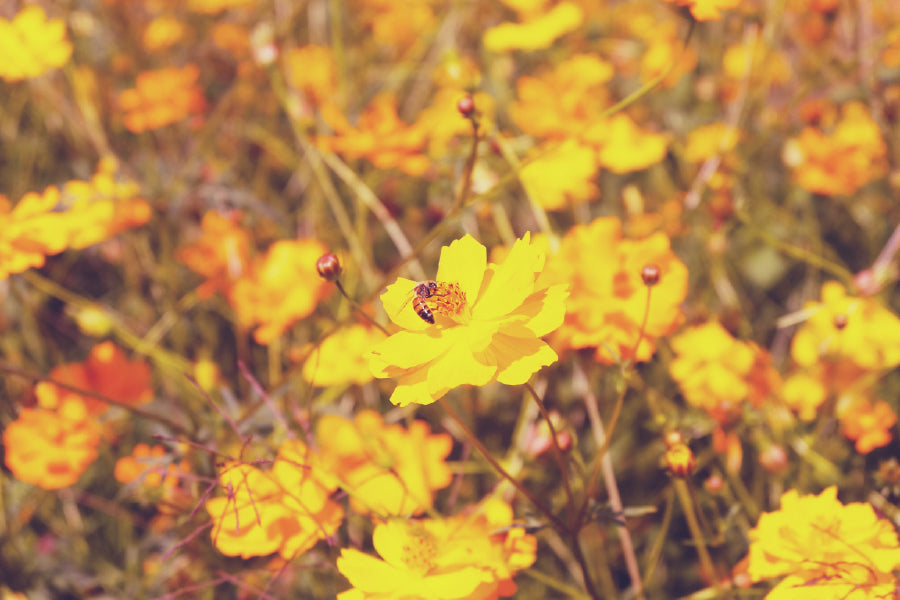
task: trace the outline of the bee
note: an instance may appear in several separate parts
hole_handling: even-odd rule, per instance
[[[458,284],[438,282],[433,279],[418,283],[411,291],[410,296],[401,306],[398,312],[403,310],[410,301],[415,312],[425,323],[435,324],[434,310],[441,309],[448,313],[456,313],[465,302],[463,293]],[[432,307],[428,302],[434,303]]]

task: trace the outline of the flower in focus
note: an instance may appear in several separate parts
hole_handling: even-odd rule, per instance
[[[339,385],[362,384],[372,380],[372,375],[368,368],[368,352],[371,347],[385,338],[384,334],[375,328],[357,324],[339,330],[325,339],[312,349],[305,361],[301,372],[304,379],[313,385],[324,387]]]
[[[396,98],[391,94],[384,93],[374,98],[359,118],[356,127],[351,126],[342,115],[331,105],[323,107],[323,116],[335,131],[336,135],[329,138],[320,138],[320,143],[331,151],[342,154],[352,159],[365,158],[378,168],[383,170],[395,168],[409,175],[416,177],[423,175],[430,168],[431,161],[424,151],[427,141],[425,132],[417,125],[409,125],[400,120],[396,107]]]
[[[332,292],[332,286],[317,275],[316,260],[328,250],[315,239],[279,240],[271,246],[264,257],[253,265],[248,273],[239,279],[232,287],[229,300],[237,315],[238,322],[244,327],[257,327],[253,338],[260,344],[268,344],[282,334],[296,321],[304,318],[314,311],[319,301]]]
[[[608,119],[592,125],[584,134],[584,140],[599,147],[598,160],[600,165],[615,173],[625,173],[643,169],[663,160],[666,154],[668,142],[666,136],[640,129],[629,116],[619,113]]]
[[[370,367],[376,378],[399,377],[399,382],[391,397],[393,403],[402,406],[412,403],[430,404],[453,388],[465,384],[480,386],[495,381],[510,385],[524,384],[537,370],[556,361],[558,355],[540,338],[560,326],[565,309],[566,285],[539,287],[535,282],[544,265],[544,253],[532,244],[530,234],[516,241],[503,264],[487,264],[486,248],[468,235],[442,248],[434,291],[431,297],[420,304],[414,299],[416,282],[400,278],[380,297],[388,316],[403,329],[374,347],[370,356]],[[433,324],[429,324],[421,316],[423,303],[432,315]]]
[[[849,102],[842,107],[841,117],[830,133],[825,133],[816,127],[806,127],[799,136],[788,140],[785,145],[783,155],[785,163],[793,169],[794,179],[798,185],[811,192],[827,195],[852,195],[868,183],[884,175],[887,171],[887,148],[878,125],[872,117],[868,108],[859,102]]]
[[[380,558],[373,557],[355,549],[343,549],[337,561],[337,568],[350,582],[354,588],[338,595],[338,600],[417,600],[484,599],[513,596],[517,588],[512,580],[516,572],[533,565],[537,544],[535,537],[512,525],[512,511],[508,505],[495,498],[484,502],[471,513],[443,519],[393,519],[376,525],[373,535],[373,545]]]
[[[0,231],[4,232],[0,240],[0,281],[12,274],[23,272],[33,267],[40,267],[44,265],[46,256],[60,253],[67,247],[69,233],[68,221],[63,213],[53,212],[58,205],[60,196],[58,188],[50,186],[41,195],[31,192],[24,195],[13,208],[5,196],[0,195]]]
[[[110,341],[105,341],[94,347],[84,362],[67,364],[55,367],[49,374],[50,379],[82,389],[96,392],[112,400],[129,405],[135,405],[149,402],[153,397],[150,368],[146,362],[140,360],[130,361],[125,355],[123,351]],[[41,407],[51,409],[58,408],[74,397],[83,404],[88,415],[95,416],[107,411],[108,405],[100,400],[89,396],[83,396],[48,382],[40,382],[35,387],[35,394]]]
[[[610,95],[605,86],[613,78],[614,66],[593,54],[577,54],[538,76],[521,76],[516,83],[518,100],[510,106],[509,113],[516,125],[524,132],[539,138],[580,138],[587,127],[597,121],[603,111],[609,104]]]
[[[543,7],[537,12],[520,13],[520,23],[504,23],[486,30],[483,40],[485,49],[494,52],[504,52],[512,50],[525,50],[529,51],[549,48],[557,39],[581,26],[584,20],[584,11],[574,2],[564,1],[549,8]]]
[[[324,471],[335,477],[334,481],[348,492],[351,505],[357,512],[381,517],[418,514],[432,507],[434,492],[449,485],[452,479],[452,473],[445,461],[452,448],[452,438],[447,434],[431,434],[429,425],[423,421],[414,421],[407,429],[398,424],[386,426],[381,415],[373,411],[360,411],[352,422],[337,415],[324,415],[316,425],[316,438]]]
[[[781,509],[761,516],[757,525],[749,534],[750,542],[748,572],[753,581],[787,576],[766,596],[767,600],[825,599],[860,600],[867,598],[891,598],[898,582],[891,572],[900,568],[900,545],[894,525],[886,519],[879,519],[871,505],[864,503],[842,504],[837,498],[837,487],[831,486],[818,495],[800,496],[796,490],[790,490],[781,496]]]
[[[710,322],[687,329],[671,340],[672,347],[676,355],[670,364],[669,369],[672,376],[679,384],[688,403],[703,408],[715,418],[728,415],[739,409],[740,404],[745,400],[758,407],[772,391],[781,387],[780,377],[771,365],[771,361],[767,353],[754,343],[735,340],[719,323]]]
[[[551,282],[570,282],[571,294],[567,303],[565,322],[553,339],[561,347],[573,349],[596,347],[596,360],[608,364],[621,360],[647,361],[655,351],[655,338],[674,332],[684,319],[680,306],[687,293],[688,272],[685,266],[670,249],[668,237],[660,231],[640,240],[622,239],[621,222],[616,218],[597,218],[591,224],[573,227],[562,239],[558,253],[550,258],[545,274]],[[641,279],[642,269],[650,263],[659,269],[660,280],[652,289],[647,310],[648,288]],[[617,355],[610,354],[611,348]]]
[[[121,92],[118,99],[119,108],[125,113],[123,117],[125,127],[134,134],[159,128],[179,121],[191,115],[204,112],[208,106],[201,90],[196,83],[200,72],[196,65],[190,64],[181,69],[173,67],[141,72],[137,77],[135,87]]]
[[[719,20],[721,17],[721,11],[738,7],[742,0],[666,0],[666,1],[689,7],[692,16],[698,21]]]
[[[855,442],[856,451],[861,454],[867,454],[876,448],[882,447],[890,443],[893,437],[892,431],[897,422],[897,415],[886,402],[882,401],[873,402],[864,396],[845,395],[841,397],[835,411],[841,426],[841,433],[850,440]]]
[[[848,297],[844,288],[839,282],[829,281],[823,284],[821,292],[821,302],[806,302],[803,310],[811,316],[796,333],[792,341],[791,354],[795,361],[802,366],[810,366],[822,359],[833,361],[848,361],[863,369],[876,370],[892,368],[900,364],[900,319],[880,304],[874,297]]]
[[[56,410],[24,408],[17,419],[8,424],[3,433],[3,442],[5,449],[5,464],[17,479],[49,490],[62,488],[75,484],[86,469],[98,456],[97,449],[101,440],[100,429],[89,416],[82,402],[68,401]]]
[[[241,214],[236,211],[224,216],[215,211],[208,211],[204,214],[201,224],[202,233],[200,238],[192,243],[178,249],[175,254],[176,259],[188,266],[192,270],[204,277],[205,281],[197,288],[198,297],[202,299],[208,298],[218,291],[228,293],[235,281],[239,280],[248,268],[251,243],[249,234],[240,226]]]
[[[96,172],[90,181],[73,180],[66,183],[63,190],[63,206],[68,208],[66,215],[71,231],[68,247],[75,249],[81,249],[103,241],[124,231],[145,224],[150,218],[152,213],[150,204],[138,196],[139,188],[138,183],[131,181],[118,182],[115,177],[115,173],[118,169],[118,162],[110,157],[100,161]]]
[[[60,19],[47,20],[46,14],[41,6],[27,6],[17,13],[12,21],[0,18],[0,56],[5,57],[0,63],[0,78],[9,81],[17,81],[40,76],[67,63],[72,55],[72,46],[67,37],[65,23]]]
[[[568,139],[561,144],[546,150],[538,149],[538,158],[524,166],[519,174],[522,184],[534,200],[546,210],[561,210],[574,203],[598,199],[600,192],[594,182],[599,168],[595,150],[572,139]]]
[[[271,469],[267,472],[247,464],[228,463],[220,474],[221,485],[228,495],[207,500],[204,506],[214,521],[211,536],[216,548],[225,555],[246,558],[277,553],[286,560],[295,558],[313,546],[317,541],[333,535],[343,520],[343,509],[329,497],[334,487],[324,482],[328,479],[316,464],[317,456],[300,441],[289,441],[283,445]]]

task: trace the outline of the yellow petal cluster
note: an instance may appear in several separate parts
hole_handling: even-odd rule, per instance
[[[558,356],[541,338],[562,324],[567,293],[565,284],[541,288],[535,283],[544,266],[545,253],[531,243],[530,233],[516,242],[502,264],[488,264],[485,247],[468,235],[442,248],[436,281],[457,286],[461,302],[452,312],[435,306],[435,324],[429,324],[418,315],[411,301],[417,283],[400,277],[380,298],[390,318],[403,329],[374,347],[370,356],[370,367],[375,378],[400,378],[390,400],[397,405],[432,403],[451,389],[464,384],[481,386],[495,380],[508,385],[523,384],[539,369],[556,361]]]
[[[548,48],[559,38],[582,25],[584,18],[584,12],[576,3],[564,1],[550,8],[547,12],[524,19],[518,23],[507,22],[491,28],[485,32],[483,40],[485,49],[494,52],[504,52],[512,50],[525,50],[530,51]]]
[[[68,39],[64,22],[59,19],[48,20],[45,11],[39,6],[26,6],[10,21],[0,17],[0,55],[3,59],[0,63],[0,78],[9,81],[17,81],[40,76],[53,69],[61,67],[67,63],[72,53],[72,46]]]

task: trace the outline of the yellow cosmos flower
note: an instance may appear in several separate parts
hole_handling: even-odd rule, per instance
[[[403,329],[374,347],[370,356],[370,367],[375,378],[399,377],[399,383],[391,397],[393,403],[402,406],[412,403],[430,404],[455,387],[465,384],[482,386],[494,380],[509,385],[524,384],[534,372],[557,361],[557,354],[540,338],[563,324],[567,285],[539,288],[534,284],[544,265],[545,254],[531,243],[530,233],[521,239],[517,240],[502,264],[487,263],[486,248],[468,234],[442,249],[436,281],[420,284],[401,277],[380,297],[389,317]],[[416,289],[429,285],[428,291],[417,296]],[[425,321],[429,315],[433,323]]]

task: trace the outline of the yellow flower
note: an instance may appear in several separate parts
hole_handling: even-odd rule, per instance
[[[50,186],[41,195],[30,191],[13,208],[5,196],[0,195],[0,230],[3,234],[0,238],[0,280],[7,278],[11,274],[23,272],[30,268],[43,266],[47,255],[54,255],[63,251],[66,247],[70,233],[68,221],[64,213],[52,212],[58,206],[60,195],[56,187]]]
[[[755,581],[788,575],[768,596],[766,600],[823,599],[863,600],[867,598],[892,597],[897,582],[891,572],[900,567],[900,544],[895,530],[890,521],[878,518],[871,505],[864,503],[841,504],[837,497],[837,487],[831,486],[817,496],[801,496],[793,489],[781,497],[781,510],[761,515],[757,525],[750,533],[748,574]]]
[[[429,425],[423,421],[415,420],[407,429],[398,424],[386,425],[381,415],[373,411],[360,411],[352,422],[336,415],[324,415],[316,425],[316,438],[323,467],[350,495],[351,506],[361,514],[373,513],[378,516],[418,514],[432,507],[434,492],[451,484],[452,474],[445,460],[452,449],[452,438],[447,434],[431,434]]]
[[[519,570],[529,567],[535,561],[536,539],[519,528],[512,527],[512,510],[501,500],[490,499],[478,506],[474,512],[444,519],[427,519],[423,520],[393,519],[377,525],[373,534],[373,545],[381,560],[354,549],[344,549],[337,561],[338,570],[349,579],[354,588],[339,595],[339,600],[440,600],[482,598],[496,598],[501,593],[506,596],[516,593],[512,577]]]
[[[539,149],[540,156],[522,169],[520,175],[523,185],[536,202],[547,210],[558,210],[566,208],[570,202],[578,202],[598,199],[600,192],[594,182],[599,167],[595,151],[590,147],[582,144],[573,139],[568,139],[559,146],[548,151]]]
[[[629,116],[620,113],[609,119],[592,126],[584,133],[584,139],[589,143],[597,145],[599,149],[598,158],[600,165],[615,173],[624,173],[643,169],[663,160],[666,154],[668,142],[666,136],[641,129]]]
[[[433,295],[426,300],[413,298],[416,282],[400,278],[380,297],[389,316],[402,330],[375,346],[371,353],[370,367],[376,378],[399,377],[399,382],[391,397],[393,403],[402,406],[412,403],[430,404],[453,388],[465,384],[481,386],[493,381],[514,385],[525,383],[534,372],[558,360],[556,354],[541,338],[561,325],[565,311],[566,285],[539,288],[534,282],[544,266],[544,253],[531,243],[530,233],[516,241],[503,264],[487,264],[486,248],[468,235],[442,249]],[[435,322],[430,324],[420,317],[423,303]]]
[[[697,21],[718,20],[722,17],[720,10],[735,8],[740,4],[741,0],[666,0],[681,6],[688,6],[692,15]]]
[[[484,35],[484,47],[488,50],[494,52],[503,52],[513,50],[536,50],[549,48],[555,40],[576,29],[581,25],[584,19],[584,12],[579,6],[572,2],[562,2],[545,13],[524,19],[522,23],[503,23],[486,31]]]
[[[61,19],[47,20],[44,10],[38,6],[30,6],[21,10],[12,21],[0,18],[0,55],[3,59],[0,63],[0,77],[7,81],[17,81],[42,75],[52,69],[65,65],[71,57],[73,47],[67,38],[65,24]]]
[[[812,314],[792,340],[791,354],[795,361],[803,366],[811,366],[822,358],[833,360],[847,360],[865,369],[875,370],[892,368],[900,364],[900,320],[872,297],[848,297],[842,285],[834,281],[823,283],[821,292],[822,302],[807,302],[803,310]]]
[[[356,324],[338,331],[324,340],[310,352],[302,368],[302,375],[305,380],[317,386],[324,387],[339,385],[362,384],[371,380],[372,376],[368,368],[368,352],[373,344],[384,339],[384,334],[372,327]]]

